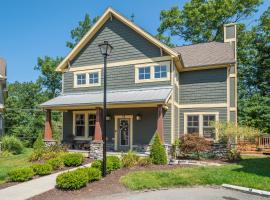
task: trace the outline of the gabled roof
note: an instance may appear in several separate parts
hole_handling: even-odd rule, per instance
[[[119,104],[146,103],[166,103],[171,95],[172,87],[170,86],[165,86],[163,87],[153,87],[136,89],[120,90],[114,90],[108,91],[108,99],[107,101],[109,105],[112,104],[114,105]],[[49,108],[75,106],[98,106],[102,105],[103,101],[103,91],[91,91],[93,92],[81,93],[77,93],[61,95],[42,104],[41,103],[41,107],[45,108]]]
[[[111,16],[113,16],[123,23],[125,24],[136,32],[141,35],[152,43],[158,47],[162,49],[167,53],[178,60],[179,60],[178,53],[177,53],[172,49],[167,46],[145,31],[126,18],[121,15],[111,8],[108,8],[95,24],[85,35],[80,41],[71,51],[59,65],[57,66],[56,71],[61,71],[67,67],[70,60],[71,61],[77,54],[87,43]]]
[[[208,66],[219,65],[230,64],[235,63],[234,52],[233,48],[232,47],[229,43],[213,42],[210,42],[206,43],[202,43],[191,45],[175,47],[174,50],[180,54],[184,64],[184,67],[188,68],[193,67],[199,67]]]

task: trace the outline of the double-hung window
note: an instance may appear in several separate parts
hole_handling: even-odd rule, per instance
[[[148,67],[143,67],[139,68],[139,80],[143,80],[150,79],[151,74],[150,73],[150,66],[146,66]]]
[[[75,117],[75,136],[81,137],[85,135],[85,115],[83,114],[76,114]]]
[[[152,63],[135,65],[135,83],[151,82],[160,81],[169,81],[170,79],[170,71],[169,62],[162,62],[158,63]]]
[[[78,72],[74,72],[74,87],[86,87],[97,86],[101,86],[101,69],[92,69],[94,70],[90,70],[82,72],[83,71]]]
[[[215,115],[203,115],[203,136],[206,138],[215,138],[215,129],[213,125],[213,122],[217,120],[215,120]]]
[[[187,133],[190,134],[199,134],[199,115],[190,115],[188,116],[187,127]]]
[[[85,85],[86,83],[86,74],[77,74],[77,85]]]
[[[167,76],[167,66],[165,65],[162,65],[158,66],[154,66],[154,77],[157,78],[166,78]]]
[[[219,113],[217,112],[204,112],[198,113],[192,112],[190,113],[184,113],[184,134],[197,134],[202,137],[209,139],[217,139],[216,130],[214,126],[214,122],[219,120]]]
[[[92,114],[88,114],[88,135],[89,137],[93,137],[95,132],[96,115]]]

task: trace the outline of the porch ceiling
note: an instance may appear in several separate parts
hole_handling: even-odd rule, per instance
[[[165,86],[167,87],[143,88],[139,89],[119,90],[114,90],[108,91],[107,95],[107,99],[108,107],[111,107],[119,105],[126,105],[137,104],[143,106],[141,107],[152,104],[162,104],[167,103],[172,91],[172,87]],[[94,92],[80,93],[64,94],[59,96],[44,103],[40,106],[46,109],[64,109],[74,107],[95,107],[102,106],[103,100],[103,91],[92,91]]]

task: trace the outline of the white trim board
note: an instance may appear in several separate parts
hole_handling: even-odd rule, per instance
[[[174,102],[174,106],[175,104],[178,108],[182,109],[191,108],[225,108],[227,107],[227,103],[223,103],[209,104],[178,104]]]

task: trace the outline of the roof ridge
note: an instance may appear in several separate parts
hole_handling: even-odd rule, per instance
[[[173,48],[183,47],[192,46],[206,44],[214,43],[218,43],[225,44],[224,42],[212,41],[208,41],[210,42],[205,42],[193,44],[184,45],[180,46],[176,46],[172,48],[175,49]]]

